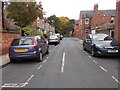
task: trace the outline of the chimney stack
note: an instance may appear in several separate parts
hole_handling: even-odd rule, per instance
[[[94,7],[94,11],[98,11],[98,4],[95,4]]]

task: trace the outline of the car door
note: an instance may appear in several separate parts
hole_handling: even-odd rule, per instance
[[[44,54],[43,50],[44,51],[43,43],[41,39],[41,37],[37,36],[36,39],[39,51],[41,49],[42,50],[42,54]]]
[[[48,46],[47,45],[46,41],[41,37],[42,44],[43,50],[44,55],[47,51]]]
[[[90,51],[91,49],[92,41],[89,35],[87,35],[85,41],[86,42],[85,45],[86,49]]]

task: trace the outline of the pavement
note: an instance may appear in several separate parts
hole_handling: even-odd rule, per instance
[[[10,63],[9,57],[8,54],[3,54],[5,55],[0,55],[0,68],[4,67]]]
[[[80,40],[75,38],[63,38],[63,39],[60,44],[56,45],[57,46],[51,45],[50,46],[50,53],[45,55],[43,58],[42,62],[37,62],[33,60],[29,61],[31,60],[20,61],[19,63],[11,63],[6,66],[7,67],[2,68],[2,87],[4,88],[8,87],[27,88],[112,88],[118,88],[118,86],[120,83],[118,79],[118,60],[116,57],[110,58],[111,57],[105,58],[92,57],[90,53],[86,51],[84,51]]]

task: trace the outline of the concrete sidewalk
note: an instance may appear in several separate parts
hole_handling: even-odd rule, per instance
[[[8,54],[3,54],[5,55],[0,55],[0,68],[4,67],[5,66],[10,63],[9,57]]]

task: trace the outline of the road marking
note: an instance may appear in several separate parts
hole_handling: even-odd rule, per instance
[[[65,53],[64,51],[62,61],[61,72],[64,72],[64,68],[65,60]]]
[[[51,53],[50,56],[52,55]]]
[[[88,53],[85,54],[88,55]]]
[[[40,65],[40,67],[38,67],[38,71],[42,66],[44,65]]]
[[[94,59],[93,62],[97,64],[97,63]]]
[[[49,59],[49,57],[46,58]]]
[[[27,82],[25,82],[24,86],[26,86],[29,82],[34,76],[35,75],[31,75],[29,79],[28,78]]]
[[[107,72],[107,71],[104,67],[100,66],[100,67],[103,71]]]
[[[85,53],[84,49],[83,52]]]
[[[2,88],[6,88],[4,87],[9,88],[11,87],[12,88],[17,88],[24,87],[24,84],[26,83],[7,83],[3,85],[2,84]]]
[[[112,77],[116,82],[120,84],[120,83],[113,75]]]
[[[92,57],[88,55],[89,58],[92,59]]]
[[[46,61],[45,59],[43,63],[47,62]]]

